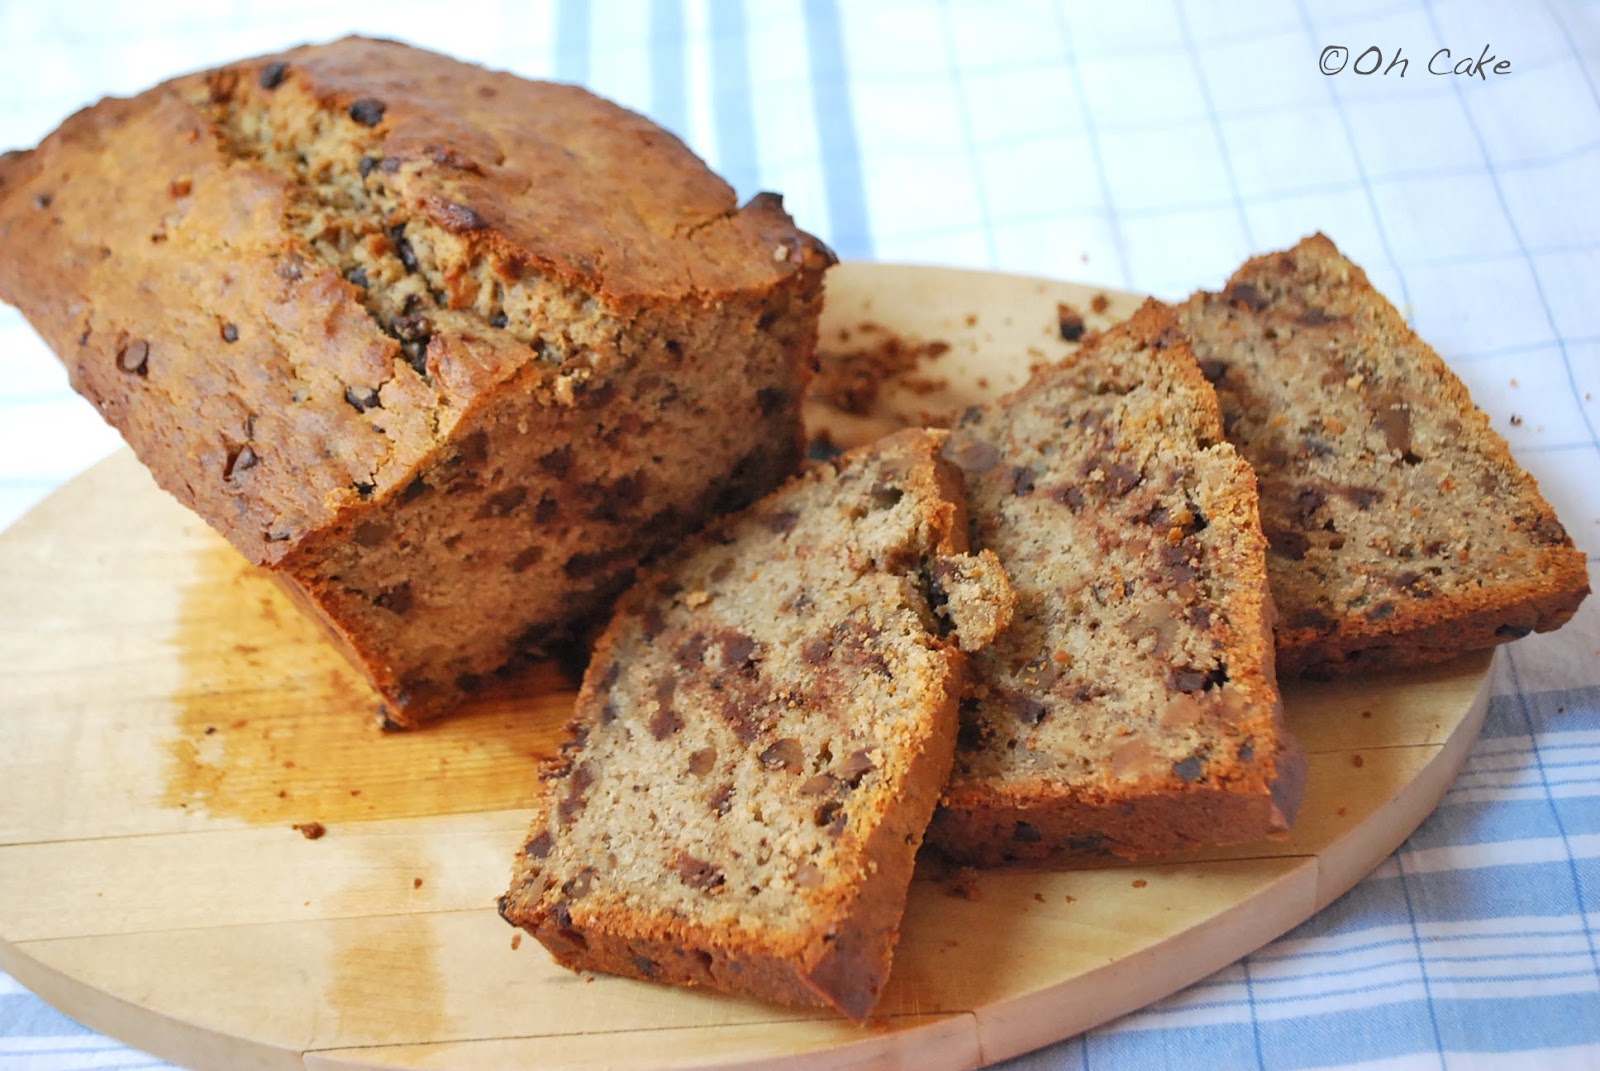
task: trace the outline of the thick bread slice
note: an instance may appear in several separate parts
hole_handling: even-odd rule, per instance
[[[1523,472],[1457,377],[1330,240],[1318,233],[1288,251],[1255,258],[1239,268],[1222,294],[1197,293],[1177,310],[1205,372],[1219,393],[1227,437],[1254,467],[1261,487],[1261,513],[1270,544],[1268,573],[1280,616],[1277,639],[1279,669],[1313,676],[1430,662],[1559,626],[1571,617],[1589,589],[1586,564],[1529,475]]]
[[[1129,321],[1086,343],[1072,360],[1040,372],[1014,395],[964,415],[945,452],[966,471],[974,544],[996,553],[1016,588],[1018,605],[1011,628],[974,660],[972,693],[963,703],[961,737],[952,778],[928,841],[958,861],[986,864],[1093,853],[1144,856],[1207,844],[1238,842],[1285,831],[1297,808],[1303,785],[1303,763],[1284,726],[1273,670],[1270,605],[1252,472],[1222,438],[1216,403],[1170,310],[1151,301]]]
[[[572,741],[542,778],[542,801],[501,913],[530,932],[565,966],[720,990],[779,1002],[832,1005],[858,1021],[869,1013],[887,977],[917,847],[950,768],[965,658],[949,631],[952,618],[978,646],[1006,623],[1011,592],[993,556],[968,557],[960,474],[939,457],[943,434],[908,430],[813,469],[744,513],[705,531],[627,594],[599,643],[578,698]]]

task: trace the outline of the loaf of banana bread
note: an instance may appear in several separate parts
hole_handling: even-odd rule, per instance
[[[570,967],[703,987],[787,1003],[832,1005],[858,1021],[869,1013],[886,979],[918,845],[949,770],[966,649],[985,646],[1010,617],[1012,593],[992,555],[968,556],[960,473],[938,458],[943,435],[909,429],[817,467],[751,509],[695,538],[624,597],[600,641],[577,701],[573,740],[544,774],[535,820],[501,910]]]
[[[1248,466],[1223,439],[1217,404],[1171,311],[1151,300],[1128,321],[1090,339],[1065,363],[1043,369],[1014,394],[962,416],[945,453],[965,471],[974,545],[996,553],[1016,588],[1013,624],[973,664],[952,777],[927,839],[946,857],[977,865],[1100,854],[1142,857],[1198,846],[1246,841],[1287,830],[1303,790],[1303,758],[1284,725],[1273,665],[1271,614],[1254,480]]]
[[[1268,574],[1280,616],[1276,632],[1279,670],[1315,676],[1426,663],[1559,626],[1571,617],[1589,589],[1586,564],[1532,478],[1520,468],[1458,378],[1329,239],[1319,233],[1284,252],[1253,258],[1239,269],[1222,293],[1197,293],[1177,309],[1205,373],[1219,394],[1227,437],[1254,467],[1260,484],[1261,510],[1269,541]]]
[[[534,83],[391,42],[349,38],[182,77],[131,99],[108,99],[71,117],[36,149],[0,157],[0,297],[18,306],[67,365],[74,384],[124,436],[161,484],[277,577],[325,624],[383,696],[391,722],[407,725],[447,711],[486,674],[545,646],[608,605],[639,563],[713,514],[754,500],[793,471],[802,443],[798,401],[808,379],[824,270],[832,254],[795,227],[772,194],[745,205],[676,139],[641,117],[571,86]]]

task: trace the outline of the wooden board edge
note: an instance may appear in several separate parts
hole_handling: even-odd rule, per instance
[[[968,1071],[983,1066],[976,1015],[970,1012],[889,1015],[877,1020],[857,1038],[839,1042],[826,1037],[807,1038],[808,1031],[855,1030],[836,1018],[755,1022],[706,1027],[663,1028],[609,1032],[601,1034],[487,1038],[413,1045],[332,1048],[308,1050],[305,1060],[306,1071],[439,1071],[466,1067],[478,1071],[518,1071],[533,1067],[559,1067],[568,1071],[685,1071],[705,1068],[717,1071],[806,1071],[825,1059],[828,1068],[936,1071]],[[708,1035],[725,1058],[686,1055],[676,1060],[674,1041],[692,1033],[702,1042]],[[794,1037],[795,1051],[773,1056],[769,1047],[786,1036]],[[550,1062],[551,1045],[561,1046],[557,1062]]]
[[[1319,875],[1315,914],[1343,895],[1395,853],[1421,824],[1433,813],[1461,770],[1479,738],[1490,701],[1493,659],[1485,661],[1479,685],[1465,714],[1428,764],[1359,826],[1327,846],[1318,855]]]
[[[50,1006],[99,1033],[174,1064],[191,1068],[226,1068],[230,1071],[303,1071],[305,1064],[300,1052],[214,1030],[198,1024],[158,1014],[118,996],[53,969],[16,946],[0,940],[0,967]]]

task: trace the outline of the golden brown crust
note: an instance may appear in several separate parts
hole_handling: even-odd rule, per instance
[[[887,978],[917,848],[950,767],[965,660],[931,596],[935,565],[954,558],[975,573],[992,569],[964,556],[967,536],[959,473],[939,458],[943,434],[904,431],[809,471],[749,510],[715,523],[650,572],[623,598],[595,650],[576,704],[572,744],[544,771],[542,798],[501,913],[536,936],[566,966],[704,987],[780,1002],[832,1006],[858,1021],[867,1015]],[[999,574],[962,582],[985,585],[999,618],[1009,611],[1010,589]]]
[[[1586,565],[1552,510],[1451,370],[1325,236],[1317,234],[1290,250],[1254,258],[1241,267],[1222,294],[1197,293],[1177,310],[1222,400],[1229,437],[1253,465],[1262,485],[1262,518],[1270,539],[1269,574],[1281,614],[1276,633],[1280,671],[1312,675],[1427,663],[1562,625],[1589,591]]]
[[[1025,387],[987,410],[970,413],[953,433],[948,453],[965,466],[976,541],[997,553],[1018,593],[1017,625],[973,662],[974,681],[953,776],[927,838],[949,859],[983,865],[1099,853],[1139,857],[1281,833],[1289,827],[1303,791],[1304,760],[1285,728],[1273,670],[1271,611],[1252,471],[1222,440],[1217,404],[1169,310],[1152,302],[1059,367],[1038,372]]]
[[[36,149],[0,160],[0,296],[18,305],[67,366],[74,385],[118,428],[161,485],[298,592],[377,686],[396,725],[444,713],[487,672],[548,647],[625,587],[634,566],[713,514],[751,501],[793,472],[803,445],[798,403],[809,378],[827,249],[795,228],[771,194],[737,207],[732,191],[667,132],[576,87],[533,83],[395,43],[349,38],[178,78],[129,100],[106,100],[71,117]]]

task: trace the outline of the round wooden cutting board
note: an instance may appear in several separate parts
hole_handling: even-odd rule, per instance
[[[626,1068],[856,1065],[964,1069],[1027,1051],[1144,1005],[1231,962],[1316,912],[1383,860],[1436,804],[1475,740],[1485,706],[1488,654],[1422,672],[1287,689],[1289,719],[1311,756],[1309,794],[1292,838],[1154,864],[923,876],[914,886],[890,985],[871,1023],[560,969],[494,913],[524,829],[536,761],[557,745],[574,683],[552,666],[434,729],[384,735],[372,716],[374,696],[267,579],[155,486],[127,452],[80,476],[0,538],[0,967],[85,1024],[195,1068]],[[1037,279],[886,265],[842,265],[831,277],[822,344],[835,377],[858,374],[834,399],[867,415],[818,406],[813,421],[847,443],[895,421],[935,420],[1021,383],[1030,365],[1064,356],[1057,302],[1071,303],[1094,328],[1128,314],[1138,298]],[[874,400],[868,370],[901,369]]]

